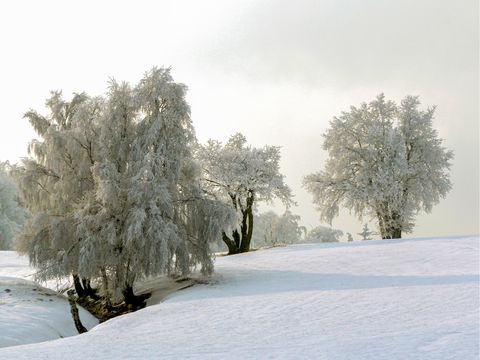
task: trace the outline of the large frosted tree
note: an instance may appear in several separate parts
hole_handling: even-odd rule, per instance
[[[224,232],[222,237],[229,250],[230,254],[245,252],[249,251],[252,238],[254,222],[254,206],[261,201],[270,202],[275,198],[280,200],[287,206],[292,204],[292,194],[290,189],[284,182],[284,177],[279,171],[280,147],[266,146],[260,149],[246,145],[246,139],[242,134],[236,133],[224,144],[218,141],[211,140],[204,146],[200,146],[197,155],[203,165],[203,188],[212,198],[221,200],[237,213],[238,223],[231,232]]]
[[[8,164],[0,162],[0,250],[8,250],[12,248],[13,244],[13,238],[16,232],[19,231],[26,218],[26,210],[20,203],[16,187],[8,172]]]
[[[168,70],[154,69],[133,89],[127,84],[111,83],[104,113],[99,122],[99,159],[92,168],[96,191],[89,195],[77,215],[78,235],[84,238],[84,256],[100,264],[105,264],[115,289],[121,289],[125,300],[133,299],[133,285],[136,279],[161,273],[177,272],[184,274],[198,263],[204,273],[211,273],[213,266],[208,250],[208,242],[218,238],[233,216],[223,204],[206,198],[201,191],[199,181],[200,169],[193,159],[191,152],[195,143],[195,136],[190,117],[190,109],[185,100],[186,86],[174,82]],[[80,272],[93,277],[100,269],[95,269],[86,261]]]
[[[384,238],[400,238],[403,232],[412,231],[416,214],[420,211],[430,212],[433,206],[448,193],[451,187],[449,171],[453,154],[444,147],[432,125],[435,108],[419,109],[420,103],[418,97],[408,96],[398,105],[392,101],[387,101],[382,93],[370,103],[364,103],[359,107],[351,107],[350,111],[344,112],[330,122],[330,127],[324,135],[323,149],[327,151],[328,157],[324,170],[304,177],[304,185],[312,194],[322,220],[330,221],[337,216],[342,206],[353,211],[358,217],[367,216],[377,219],[380,235]]]
[[[24,235],[23,246],[44,279],[72,274],[82,279],[103,284],[104,294],[108,299],[124,299],[126,303],[137,303],[133,288],[136,280],[163,273],[186,273],[194,266],[199,265],[204,273],[210,273],[214,267],[208,250],[208,242],[217,238],[230,226],[234,219],[232,212],[222,203],[206,197],[200,186],[200,168],[193,158],[191,152],[196,140],[190,117],[190,110],[185,98],[186,87],[173,81],[169,69],[154,68],[133,88],[129,84],[112,81],[105,97],[90,98],[85,95],[76,95],[70,104],[60,101],[59,106],[50,106],[52,114],[46,118],[32,112],[26,115],[43,140],[32,142],[33,156],[15,170],[23,195],[35,215]]]

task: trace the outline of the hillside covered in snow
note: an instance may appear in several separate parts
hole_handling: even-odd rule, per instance
[[[208,284],[194,286],[171,295],[163,302],[100,324],[86,334],[40,343],[0,348],[0,359],[154,359],[382,359],[479,359],[479,236],[458,238],[414,239],[349,243],[297,245],[217,258],[215,274]],[[27,271],[0,261],[0,276],[27,278]],[[0,312],[0,340],[6,328],[15,325]],[[3,292],[0,296],[0,311],[5,308]],[[70,320],[70,313],[63,315]]]

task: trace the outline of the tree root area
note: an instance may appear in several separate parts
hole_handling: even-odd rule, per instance
[[[148,293],[136,296],[134,303],[127,304],[123,302],[116,304],[109,304],[107,300],[103,298],[98,299],[94,299],[90,297],[82,297],[77,299],[77,303],[91,313],[95,317],[99,320],[100,323],[108,320],[115,317],[132,312],[142,309],[146,306],[146,301],[151,295],[151,293]]]

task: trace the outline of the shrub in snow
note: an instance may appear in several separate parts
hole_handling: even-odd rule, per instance
[[[341,205],[351,210],[358,216],[367,215],[377,220],[380,234],[384,238],[400,238],[403,232],[410,232],[413,228],[415,214],[422,210],[428,212],[447,194],[451,187],[449,172],[453,153],[445,149],[432,126],[435,107],[420,111],[418,97],[408,96],[398,105],[392,101],[387,101],[382,94],[368,104],[364,103],[358,108],[352,106],[349,112],[344,112],[330,122],[330,127],[325,134],[323,147],[328,153],[329,157],[323,171],[309,175],[304,178],[304,185],[312,194],[319,211],[321,219],[329,222],[338,215]]]

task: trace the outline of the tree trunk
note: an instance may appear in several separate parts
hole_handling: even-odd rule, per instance
[[[241,253],[249,251],[253,232],[253,205],[255,197],[253,191],[249,190],[246,200],[246,206],[243,208],[241,201],[236,196],[230,195],[235,209],[240,211],[242,215],[242,219],[240,227],[240,233],[236,228],[232,233],[232,239],[222,232],[222,238],[229,250],[229,255]]]
[[[391,216],[381,216],[381,214],[377,212],[378,219],[379,223],[380,234],[383,239],[397,239],[401,238],[402,229],[398,222],[398,216],[393,215]]]
[[[401,238],[402,225],[401,216],[398,212],[394,211],[393,210],[391,217],[391,234],[390,234],[392,239],[396,239]]]
[[[247,226],[247,230],[242,241],[241,245],[240,252],[248,252],[250,249],[250,245],[252,237],[253,231],[253,211],[251,207],[248,207],[244,216],[246,217]]]
[[[399,239],[403,236],[401,236],[402,230],[399,228],[396,228],[392,229],[392,237],[390,238],[395,239]]]
[[[136,310],[142,308],[146,306],[146,299],[148,299],[151,295],[151,293],[143,294],[139,295],[135,295],[133,291],[133,285],[126,285],[123,291],[122,292],[124,299],[125,304],[132,310]]]
[[[235,229],[232,234],[233,239],[234,243],[234,244],[237,249],[240,248],[241,240],[242,242],[241,234]]]
[[[73,294],[73,290],[69,290],[67,293],[68,297],[68,300],[70,305],[72,317],[74,321],[75,326],[79,334],[80,334],[84,333],[88,331],[83,325],[81,322],[79,315],[78,310],[75,299]]]
[[[74,286],[76,292],[79,298],[84,296],[84,290],[82,285],[81,284],[79,276],[75,274],[72,274]]]
[[[238,248],[233,240],[231,240],[223,231],[222,235],[222,239],[227,246],[228,248],[228,255],[236,254],[239,252],[239,248]]]
[[[380,235],[382,239],[386,239],[387,233],[385,226],[384,220],[381,215],[380,212],[377,211],[377,217],[379,225]]]
[[[76,292],[79,298],[86,297],[90,297],[97,300],[99,297],[96,290],[92,288],[90,284],[90,280],[85,278],[81,278],[76,274],[72,274],[74,286]]]
[[[136,303],[135,302],[136,298],[133,291],[133,286],[129,285],[126,285],[122,293],[123,293],[124,300],[127,305]]]
[[[250,251],[250,245],[253,232],[253,212],[252,208],[249,208],[242,213],[242,219],[241,230],[240,234],[236,229],[232,234],[232,235],[235,240],[230,239],[224,232],[222,238],[224,242],[227,246],[229,250],[228,254],[231,255]]]

